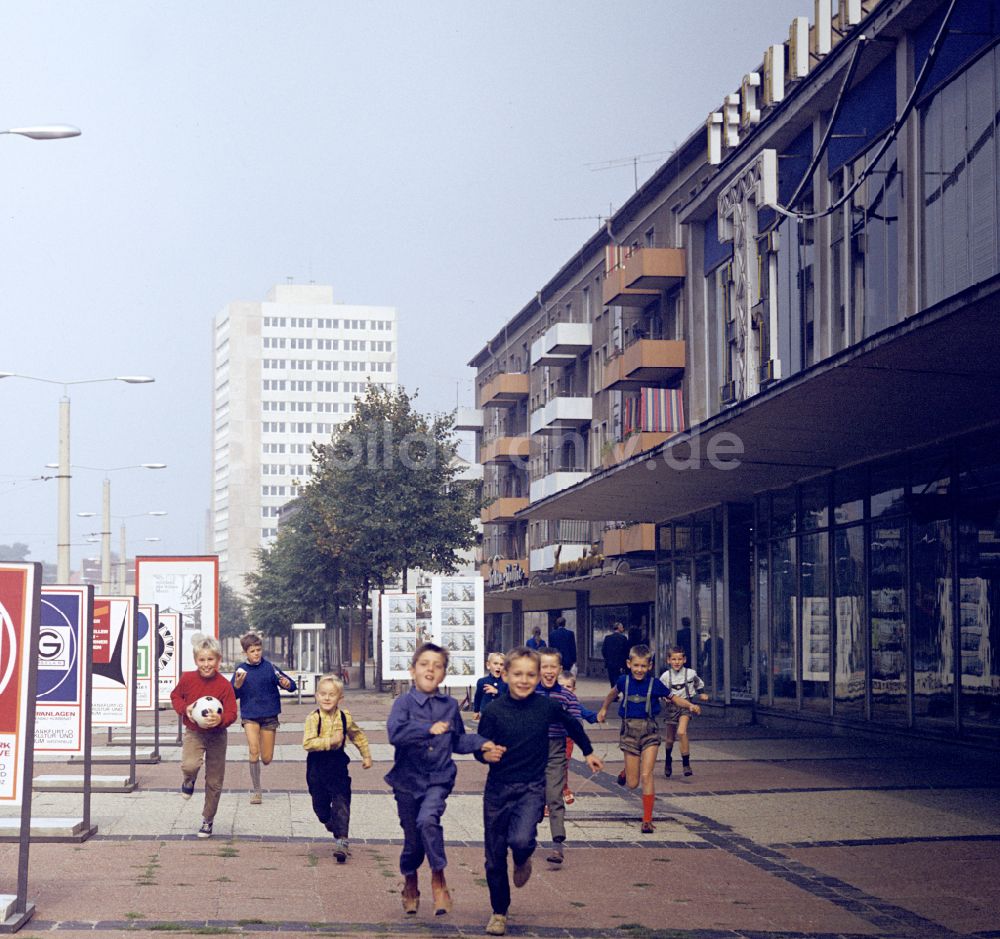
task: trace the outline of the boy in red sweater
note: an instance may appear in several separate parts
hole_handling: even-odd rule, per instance
[[[228,734],[226,728],[237,719],[237,707],[232,685],[217,671],[221,660],[221,646],[216,638],[198,632],[192,636],[192,648],[197,669],[193,671],[184,672],[171,694],[171,702],[176,712],[182,717],[185,728],[182,751],[182,777],[181,794],[184,799],[191,799],[198,773],[204,761],[205,767],[205,797],[202,823],[197,833],[199,838],[211,838],[214,818],[217,811],[225,774],[225,765]],[[191,717],[191,708],[198,699],[207,695],[214,696],[223,704],[222,715],[209,714],[205,719],[206,727],[199,726]]]

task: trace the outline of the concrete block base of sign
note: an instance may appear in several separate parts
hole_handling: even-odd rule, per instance
[[[14,932],[21,928],[33,915],[35,911],[35,904],[28,902],[23,911],[15,912],[17,903],[17,896],[7,894],[0,894],[0,933]]]
[[[33,777],[33,789],[54,792],[84,792],[84,776],[80,774],[52,774]],[[130,782],[127,773],[117,775],[92,775],[90,781],[92,791],[128,793],[136,790],[136,782]]]
[[[91,752],[91,759],[93,763],[109,763],[114,764],[130,762],[129,756],[119,747],[94,747]],[[136,749],[136,764],[155,764],[159,762],[159,757],[155,755],[155,751],[153,747],[143,746]],[[69,763],[76,763],[83,762],[83,754],[75,754],[70,757]]]
[[[32,842],[83,842],[97,832],[97,826],[86,826],[81,817],[32,817],[30,824],[30,838]],[[0,842],[17,842],[20,838],[20,818],[0,818]]]
[[[174,728],[169,731],[160,731],[159,746],[181,746],[181,742]],[[136,745],[146,745],[151,746],[157,744],[157,737],[151,732],[139,732],[136,736]],[[108,744],[113,747],[130,746],[130,735],[125,733],[119,734],[115,733]]]

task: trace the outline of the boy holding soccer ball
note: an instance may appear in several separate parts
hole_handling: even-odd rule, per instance
[[[196,670],[184,672],[170,696],[175,711],[182,717],[185,729],[183,741],[181,766],[182,774],[181,794],[184,799],[192,798],[198,773],[204,761],[205,767],[205,797],[202,823],[197,833],[199,838],[211,838],[213,822],[218,806],[224,780],[227,743],[227,729],[237,718],[236,699],[231,684],[217,671],[221,660],[221,646],[216,638],[197,632],[191,639]],[[206,702],[200,700],[207,697],[216,700]]]

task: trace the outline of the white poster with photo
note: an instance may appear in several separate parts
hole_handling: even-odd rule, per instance
[[[199,632],[219,638],[218,578],[218,556],[140,557],[136,559],[137,592],[141,603],[158,605],[160,612],[179,612],[182,616],[182,634],[179,642],[175,639],[175,655],[179,655],[179,671],[194,670],[195,666],[190,644],[191,636]]]
[[[133,648],[136,614],[135,597],[95,597],[92,640],[92,726],[115,727],[130,725],[133,688]]]
[[[462,687],[474,685],[479,677],[485,674],[484,655],[484,579],[477,575],[457,575],[446,577],[434,577],[432,581],[432,629],[434,640],[449,652],[449,663],[444,685],[448,687]]]
[[[388,681],[409,679],[409,667],[412,656],[418,645],[424,640],[420,635],[417,614],[417,596],[412,593],[387,593],[382,596],[381,618],[382,628],[382,678]]]

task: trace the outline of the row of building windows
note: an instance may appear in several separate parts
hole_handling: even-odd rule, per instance
[[[321,371],[370,372],[392,372],[393,363],[387,362],[337,361],[277,359],[263,359],[263,369],[315,370]]]
[[[338,339],[325,339],[270,337],[263,337],[263,349],[274,349],[329,350],[338,350],[342,348],[346,351],[366,351],[393,352],[393,342],[388,340]]]
[[[263,421],[262,426],[262,433],[304,433],[331,434],[339,425],[335,423],[319,422],[296,422],[274,421]],[[355,407],[351,404],[346,403],[342,405],[344,413],[352,413]]]
[[[322,380],[316,382],[300,380],[274,379],[263,379],[262,386],[263,391],[299,391],[310,392],[314,390],[318,392],[341,392],[358,394],[364,393],[367,382],[349,381],[345,382]],[[390,387],[385,383],[376,383],[385,388]]]
[[[311,464],[304,464],[290,465],[286,466],[282,464],[262,464],[261,469],[262,475],[269,476],[283,476],[287,475],[296,476],[311,476],[313,469]]]
[[[292,401],[270,400],[262,402],[262,410],[266,412],[305,412],[336,413],[342,410],[342,406],[346,408],[347,403],[335,402]]]
[[[290,488],[296,488],[283,485],[265,485],[261,487],[261,495],[265,497],[270,496],[278,496],[282,497],[287,496]]]
[[[390,331],[394,325],[391,320],[334,319],[328,318],[300,317],[282,317],[264,316],[264,327],[277,327],[366,330],[377,331]]]

